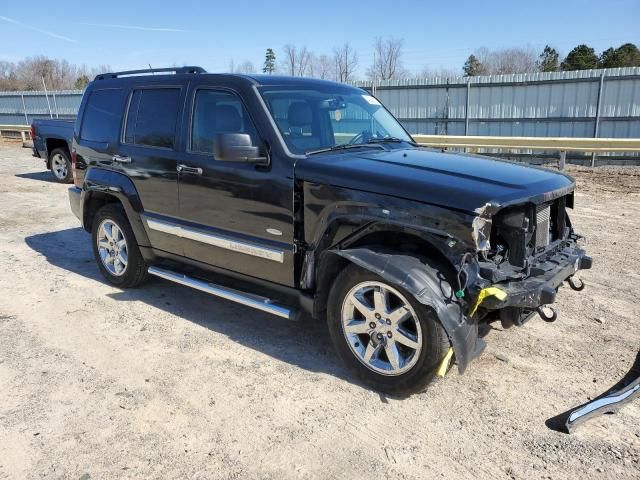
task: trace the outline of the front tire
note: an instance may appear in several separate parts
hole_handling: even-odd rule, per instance
[[[68,152],[62,148],[57,148],[52,150],[49,156],[49,162],[50,170],[55,181],[59,183],[71,183],[73,180],[73,176],[70,158]]]
[[[144,282],[147,277],[147,265],[143,258],[132,230],[123,210],[118,205],[109,204],[102,207],[95,215],[92,226],[92,242],[95,259],[102,274],[110,284],[123,288],[129,288],[137,286]]]
[[[365,383],[376,390],[395,395],[406,395],[423,391],[433,379],[437,368],[450,346],[448,338],[434,311],[416,300],[409,292],[388,282],[377,275],[352,264],[340,272],[329,295],[327,312],[330,335],[338,355],[350,370]]]

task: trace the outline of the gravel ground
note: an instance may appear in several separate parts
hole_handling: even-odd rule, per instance
[[[560,320],[552,325],[535,319],[522,328],[492,330],[485,353],[461,377],[454,369],[425,393],[402,400],[386,398],[357,384],[335,358],[323,323],[288,322],[157,279],[131,292],[105,285],[94,262],[89,239],[69,210],[65,186],[53,183],[40,160],[32,158],[28,150],[0,144],[0,442],[0,479],[65,478],[75,479],[170,478],[232,479],[347,478],[479,478],[483,479],[640,478],[640,401],[627,405],[620,413],[595,419],[568,436],[545,427],[546,419],[599,394],[618,380],[631,365],[640,344],[638,221],[640,217],[640,168],[570,169],[580,183],[572,222],[588,237],[587,247],[595,260],[594,269],[583,274],[587,287],[581,294],[564,287],[559,295]]]

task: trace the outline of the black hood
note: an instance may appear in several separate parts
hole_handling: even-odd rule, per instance
[[[573,179],[567,175],[541,168],[480,156],[442,152],[420,148],[403,148],[383,151],[363,148],[357,151],[330,152],[312,155],[297,162],[295,170],[296,178],[311,182],[331,185],[414,200],[468,212],[477,212],[489,203],[496,207],[529,201],[537,203],[572,191],[575,185]]]

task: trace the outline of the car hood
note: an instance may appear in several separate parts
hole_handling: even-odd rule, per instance
[[[474,155],[441,152],[422,148],[402,148],[382,151],[364,149],[357,151],[338,151],[312,155],[297,162],[295,169],[296,178],[311,182],[331,185],[414,200],[464,211],[479,213],[488,205],[494,210],[508,205],[530,201],[538,203],[570,193],[576,184],[568,175],[533,166]]]

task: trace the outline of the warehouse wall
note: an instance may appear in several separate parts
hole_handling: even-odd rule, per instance
[[[358,82],[357,85],[372,91],[411,133],[426,134],[569,137],[594,137],[599,98],[601,98],[598,137],[640,138],[640,67],[614,69],[505,75],[446,79],[442,78],[379,83],[374,87],[371,82]]]
[[[374,93],[405,126],[409,132],[417,134],[486,135],[513,136],[547,136],[595,137],[596,122],[599,115],[598,137],[640,138],[640,67],[615,69],[473,77],[418,79],[374,84],[370,82],[355,82],[360,86]],[[0,124],[28,124],[35,118],[74,118],[81,100],[82,91],[53,91],[46,95],[42,92],[0,92]]]

